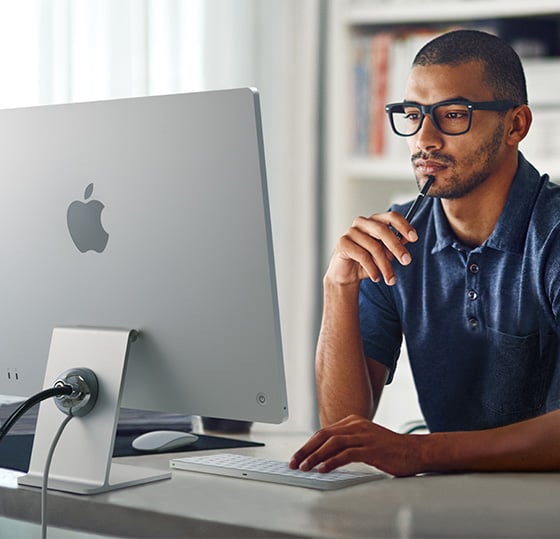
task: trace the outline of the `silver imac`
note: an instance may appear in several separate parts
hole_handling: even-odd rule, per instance
[[[0,394],[29,396],[48,386],[58,368],[89,367],[90,355],[113,357],[112,331],[126,344],[106,366],[99,367],[99,403],[90,414],[68,424],[68,437],[95,438],[96,421],[114,440],[116,425],[108,425],[120,406],[280,424],[288,415],[258,91],[248,88],[238,89],[4,110],[0,111],[0,225],[2,262],[0,266]],[[53,473],[74,477],[82,462],[64,470],[64,447],[52,464]],[[76,346],[70,341],[55,343],[52,330],[85,332]],[[39,413],[57,424],[62,417],[53,403],[44,402]],[[37,449],[37,434],[29,473],[45,454]],[[46,444],[56,425],[51,425],[43,435]],[[108,483],[92,491],[116,488]],[[128,346],[130,334],[139,335]],[[110,394],[110,406],[102,401]]]

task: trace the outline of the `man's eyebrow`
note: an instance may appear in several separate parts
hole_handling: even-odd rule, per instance
[[[444,100],[447,101],[459,101],[463,102],[465,101],[469,102],[472,101],[468,98],[463,96],[457,96]]]
[[[431,105],[444,102],[471,102],[471,99],[468,98],[464,96],[455,96],[453,97],[447,98],[443,100],[439,101],[435,103],[431,103],[428,105]],[[425,104],[418,101],[408,99],[404,99],[403,102],[419,104]]]

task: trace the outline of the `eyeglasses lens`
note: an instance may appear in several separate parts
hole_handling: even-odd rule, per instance
[[[431,112],[428,112],[437,128],[445,134],[454,135],[465,133],[469,129],[471,112],[465,104],[458,103],[456,104],[449,104],[439,105],[433,108]],[[423,119],[424,114],[420,108],[415,106],[405,105],[407,106],[398,107],[391,111],[393,125],[397,133],[404,136],[409,136],[415,133],[420,129]]]

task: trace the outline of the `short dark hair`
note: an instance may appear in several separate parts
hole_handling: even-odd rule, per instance
[[[482,31],[462,29],[440,35],[422,47],[414,59],[413,66],[445,65],[457,65],[468,62],[479,61],[484,64],[484,79],[491,89],[496,100],[510,100],[520,104],[528,104],[526,81],[522,65],[519,56],[511,46],[497,36]]]

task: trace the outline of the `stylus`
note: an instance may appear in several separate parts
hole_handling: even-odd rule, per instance
[[[425,197],[428,191],[435,180],[435,178],[433,175],[429,175],[425,184],[405,216],[405,219],[410,223],[412,219],[417,212]],[[398,238],[403,237],[401,233],[397,231],[396,234]]]

